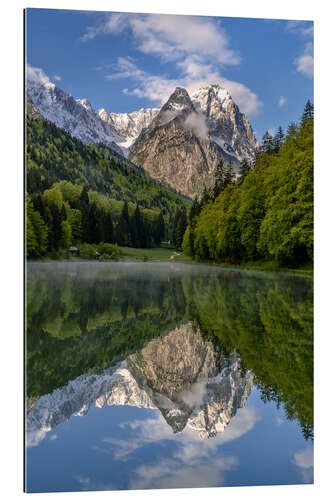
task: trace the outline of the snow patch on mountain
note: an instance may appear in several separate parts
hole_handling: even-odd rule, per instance
[[[112,112],[108,114],[105,109],[98,110],[99,117],[105,122],[113,126],[121,138],[117,143],[126,158],[128,155],[131,147],[143,129],[147,128],[160,110],[156,108],[151,108],[145,109],[141,108],[140,110],[130,113],[114,113]]]
[[[121,150],[117,143],[124,140],[111,124],[105,123],[93,109],[90,103],[87,99],[74,99],[72,95],[66,93],[49,80],[42,70],[28,66],[27,71],[26,91],[33,104],[37,107],[43,117],[66,131],[86,144],[97,143],[101,142],[121,154]]]

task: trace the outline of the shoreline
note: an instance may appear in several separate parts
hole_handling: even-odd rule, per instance
[[[102,261],[98,260],[74,258],[64,259],[53,259],[49,258],[41,259],[26,259],[26,263],[39,262],[46,262],[50,263],[55,262],[78,263],[82,262],[95,263],[116,263],[114,262],[125,263],[165,263],[176,264],[176,263],[196,265],[202,265],[230,270],[266,272],[281,274],[287,274],[299,276],[313,280],[314,276],[314,269],[300,269],[276,267],[274,264],[269,262],[260,264],[252,263],[236,264],[232,264],[220,262],[203,261],[199,261],[188,259],[165,259],[149,258],[148,260],[144,260],[141,258],[133,258],[128,258],[116,260],[104,260]]]

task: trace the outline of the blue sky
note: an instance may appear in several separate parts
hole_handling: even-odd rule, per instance
[[[284,129],[292,121],[300,117],[307,99],[313,99],[313,23],[308,21],[289,21],[257,19],[112,13],[39,9],[27,9],[27,62],[32,68],[41,68],[47,77],[65,91],[77,98],[87,98],[95,109],[104,108],[109,112],[131,112],[144,107],[159,107],[178,84],[190,90],[208,83],[218,83],[226,87],[241,110],[247,114],[259,141],[266,129],[274,131],[280,124]]]

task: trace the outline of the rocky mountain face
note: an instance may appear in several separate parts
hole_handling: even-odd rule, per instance
[[[26,109],[25,107],[26,115],[31,119],[42,119],[42,116],[37,108],[33,103],[29,97],[28,95],[26,98]]]
[[[252,159],[259,146],[247,117],[241,113],[227,90],[217,85],[211,85],[200,88],[189,95],[184,88],[178,86],[161,109],[154,108],[144,109],[131,113],[109,113],[104,109],[95,111],[87,99],[75,99],[50,82],[37,81],[28,77],[27,84],[27,95],[29,99],[29,114],[31,110],[30,101],[41,116],[67,131],[85,143],[103,143],[145,169],[154,178],[170,186],[181,193],[192,196],[199,192],[210,177],[221,158],[226,162],[231,162],[236,173],[243,158]]]
[[[175,433],[181,431],[186,427],[198,432],[201,438],[212,437],[218,432],[222,432],[236,413],[237,409],[244,406],[253,386],[253,374],[248,371],[245,375],[241,374],[239,359],[236,355],[224,361],[219,370],[212,347],[201,340],[200,334],[194,332],[191,322],[172,330],[166,337],[153,340],[137,354],[129,356],[127,360],[129,368],[140,386],[148,393],[151,401],[161,412],[165,420],[172,428]]]
[[[252,128],[245,114],[241,113],[228,91],[218,85],[210,85],[198,89],[189,95],[197,111],[203,113],[206,118],[207,125],[211,139],[221,146],[224,151],[234,156],[241,162],[244,158],[253,158],[259,146]]]
[[[64,92],[54,84],[50,82],[37,81],[28,77],[27,82],[27,95],[33,104],[39,111],[42,117],[62,128],[86,144],[97,143],[101,142],[121,154],[122,150],[116,143],[124,139],[117,132],[112,125],[103,121],[93,109],[88,100],[84,99],[76,99],[71,95]]]
[[[148,127],[154,118],[159,112],[159,108],[149,108],[145,109],[141,108],[141,110],[130,113],[109,113],[109,115],[105,109],[98,110],[98,113],[101,119],[107,123],[111,124],[123,139],[118,142],[119,147],[122,149],[123,154],[127,157],[131,147],[144,128]]]
[[[112,405],[129,405],[146,408],[158,409],[175,433],[189,428],[198,433],[201,438],[214,437],[218,432],[222,432],[240,407],[244,406],[253,386],[253,375],[250,371],[242,374],[238,356],[225,359],[222,368],[218,369],[213,351],[193,329],[190,322],[171,331],[165,337],[153,340],[139,352],[129,356],[127,360],[105,371],[99,375],[88,374],[79,377],[64,387],[41,397],[28,407],[27,422],[27,446],[36,446],[53,427],[67,420],[73,415],[84,416],[92,404],[101,407],[105,404]]]
[[[241,113],[226,90],[216,85],[204,87],[189,95],[184,88],[177,87],[166,103],[147,128],[142,131],[130,150],[129,157],[133,162],[143,167],[152,177],[169,184],[173,188],[185,194],[192,196],[202,188],[203,184],[214,170],[221,158],[226,162],[231,162],[236,173],[243,158],[253,158],[258,145],[252,129],[245,115]]]

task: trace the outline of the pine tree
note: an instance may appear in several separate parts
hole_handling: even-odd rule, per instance
[[[263,152],[268,153],[269,153],[273,152],[274,148],[273,143],[273,138],[271,134],[267,131],[266,131],[262,139],[262,144],[261,148]]]
[[[314,107],[310,100],[308,99],[306,103],[302,117],[302,123],[306,120],[313,118],[314,114]]]
[[[104,241],[108,243],[114,243],[114,229],[112,217],[110,213],[104,213],[104,218],[103,216],[104,222]]]
[[[212,196],[213,200],[216,199],[219,194],[224,190],[225,186],[225,181],[227,170],[225,166],[224,165],[223,159],[222,158],[215,168],[214,173],[214,185],[212,189]],[[205,202],[201,204],[204,206]]]
[[[198,200],[198,197],[196,196],[191,206],[189,214],[189,223],[191,223],[194,219],[194,218],[200,214],[200,204]]]
[[[273,148],[274,152],[278,152],[280,149],[284,139],[284,133],[282,128],[281,125],[278,129],[278,130],[273,139]]]
[[[239,182],[242,183],[244,179],[250,170],[251,168],[249,163],[245,157],[242,161],[240,168],[240,171]]]
[[[177,246],[177,229],[179,220],[181,216],[181,211],[178,209],[177,209],[173,222],[172,232],[171,239],[173,245],[176,246]]]
[[[228,186],[233,183],[233,167],[231,162],[230,160],[226,169],[224,181],[224,189]]]
[[[286,137],[286,141],[289,141],[295,139],[298,129],[298,127],[296,123],[295,122],[291,122],[288,127],[287,130]]]
[[[205,206],[209,201],[210,201],[211,197],[210,193],[206,185],[205,185],[201,195],[200,202],[200,211],[204,205]]]
[[[122,232],[121,237],[122,243],[124,246],[128,246],[132,244],[131,237],[130,219],[129,217],[128,204],[125,200],[122,210],[119,221],[119,230]]]
[[[181,249],[182,248],[182,244],[185,231],[186,231],[187,223],[186,211],[182,210],[180,214],[180,216],[177,223],[175,239],[175,245],[177,249]]]
[[[85,185],[82,189],[79,200],[79,208],[81,212],[82,234],[82,240],[85,242],[90,242],[90,238],[89,217],[89,200],[88,191],[86,186]]]
[[[163,215],[161,211],[160,211],[159,215],[155,223],[154,238],[155,243],[158,245],[160,244],[164,237],[165,231],[165,224]]]
[[[133,222],[132,226],[133,228],[132,239],[132,243],[135,248],[140,248],[143,238],[143,225],[139,205],[137,205],[133,216]]]

